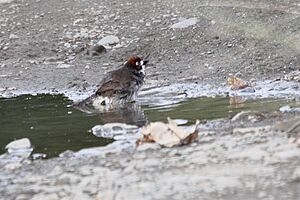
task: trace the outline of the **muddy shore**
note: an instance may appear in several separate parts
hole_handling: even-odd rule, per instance
[[[278,1],[252,1],[248,0],[236,1],[157,0],[153,1],[110,1],[82,0],[72,1],[18,0],[12,1],[0,0],[0,96],[7,97],[26,93],[30,94],[43,93],[63,93],[75,100],[83,98],[94,90],[105,73],[121,65],[130,54],[145,55],[151,53],[151,65],[146,69],[147,75],[145,89],[163,86],[178,93],[187,92],[190,98],[202,95],[223,95],[229,91],[224,82],[229,73],[237,73],[244,79],[258,83],[257,92],[245,91],[243,95],[256,98],[275,96],[299,100],[300,40],[300,4],[298,0]],[[290,127],[300,122],[299,112],[285,113],[274,111],[255,121],[256,114],[249,113],[235,120],[223,119],[209,121],[200,127],[201,132],[196,142],[186,146],[171,148],[162,148],[154,144],[148,144],[135,148],[131,141],[118,141],[106,147],[64,153],[61,157],[45,160],[13,160],[5,159],[6,155],[0,157],[0,199],[185,199],[299,199],[300,174],[299,161],[300,155],[299,126],[289,132]],[[87,53],[88,48],[98,43],[107,36],[113,36],[113,40],[106,44],[107,52],[93,57]],[[147,97],[146,89],[142,94],[142,99]]]

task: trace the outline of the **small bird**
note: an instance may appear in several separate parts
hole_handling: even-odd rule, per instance
[[[80,102],[75,105],[80,106],[84,106],[92,105],[97,108],[100,106],[103,106],[117,104],[121,104],[127,102],[134,102],[137,96],[138,91],[142,86],[144,82],[145,76],[145,66],[149,61],[141,58],[135,55],[131,55],[121,68],[115,70],[108,73],[100,83],[100,86],[94,94],[81,102]]]

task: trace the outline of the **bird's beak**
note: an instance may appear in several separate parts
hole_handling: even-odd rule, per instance
[[[142,65],[146,65],[149,61],[150,60],[143,60],[142,63],[143,61]]]

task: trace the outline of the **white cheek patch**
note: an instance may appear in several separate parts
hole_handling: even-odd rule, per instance
[[[140,64],[141,65],[143,66],[144,65],[144,61],[141,61]]]
[[[145,65],[142,65],[142,70],[141,68],[140,72],[145,75]]]

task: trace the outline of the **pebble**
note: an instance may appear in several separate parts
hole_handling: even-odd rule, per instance
[[[9,39],[19,39],[19,37],[18,36],[14,34],[10,34]]]
[[[111,35],[107,36],[101,39],[101,40],[96,44],[105,46],[109,45],[113,45],[116,44],[120,42],[119,38],[116,36]]]
[[[33,150],[30,140],[28,138],[24,138],[22,139],[16,140],[11,142],[8,144],[7,144],[5,148],[10,155],[21,157],[29,157],[31,153]]]
[[[63,63],[61,64],[60,64],[55,68],[58,69],[66,69],[72,67],[72,65]]]
[[[189,27],[195,25],[198,21],[198,19],[196,18],[188,18],[190,19],[185,19],[177,23],[173,24],[170,28],[175,29],[181,29]]]
[[[300,112],[300,108],[291,108],[291,106],[287,105],[285,106],[284,106],[279,109],[280,111],[280,112],[284,113],[295,112]]]
[[[31,143],[29,139],[28,138],[24,138],[22,139],[21,139],[13,141],[6,145],[5,149],[18,149],[29,148],[31,147]]]
[[[47,155],[43,153],[35,153],[32,155],[32,159],[35,160],[39,159],[43,159],[47,157]]]

